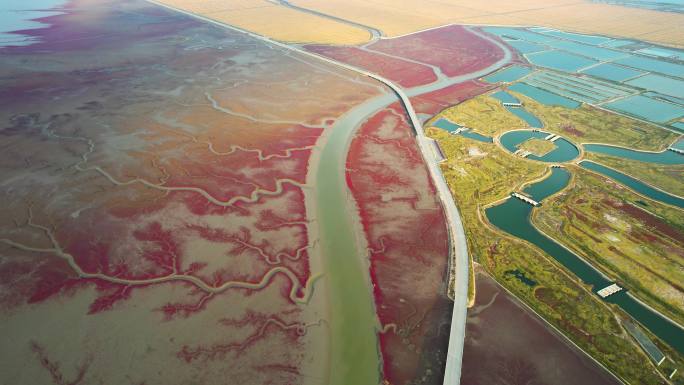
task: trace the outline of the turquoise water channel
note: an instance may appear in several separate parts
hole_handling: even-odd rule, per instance
[[[580,162],[580,166],[589,170],[597,172],[626,186],[640,194],[657,201],[683,208],[684,208],[684,199],[667,193],[661,190],[657,189],[634,178],[608,167],[589,161],[584,161]]]
[[[684,164],[684,155],[668,150],[660,152],[650,152],[633,150],[616,146],[596,144],[586,144],[582,146],[588,152],[599,153],[642,162],[672,165]]]
[[[458,135],[471,139],[487,143],[493,143],[493,138],[478,133],[471,130],[464,130],[459,132],[458,131]],[[445,130],[451,133],[455,133],[461,126],[443,118],[441,118],[431,125]]]
[[[530,127],[539,128],[543,127],[543,123],[534,115],[522,107],[510,106],[505,106],[506,109],[526,122]],[[504,91],[499,91],[491,95],[494,98],[499,100],[503,103],[520,103],[520,101],[514,96]]]
[[[593,286],[594,292],[613,283],[584,260],[555,241],[544,235],[532,225],[530,218],[533,207],[519,199],[511,197],[503,203],[485,210],[486,216],[492,224],[508,234],[527,241],[535,245],[551,256],[585,283]],[[616,304],[653,333],[665,341],[680,352],[684,353],[684,330],[666,319],[624,291],[608,297],[607,301]],[[553,168],[552,173],[549,177],[526,188],[524,192],[537,201],[541,201],[565,188],[568,184],[570,179],[570,172],[563,168]]]

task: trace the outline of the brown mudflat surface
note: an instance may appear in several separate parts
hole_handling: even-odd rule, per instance
[[[476,303],[468,312],[461,385],[535,385],[539,384],[568,385],[603,385],[620,383],[583,353],[570,345],[568,341],[551,330],[545,323],[497,284],[491,277],[478,270],[476,274],[477,294]]]

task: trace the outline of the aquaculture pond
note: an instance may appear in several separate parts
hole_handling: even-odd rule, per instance
[[[581,71],[582,73],[608,80],[619,82],[627,80],[646,73],[642,71],[631,68],[608,63],[604,63],[599,65],[587,68]]]
[[[623,40],[615,39],[617,40],[613,40],[603,43],[601,43],[600,46],[613,48],[624,47],[624,46],[634,44],[634,41],[628,40]]]
[[[510,40],[505,42],[521,53],[524,54],[544,51],[549,49],[547,46],[540,44],[519,40]]]
[[[579,34],[566,32],[556,30],[540,29],[534,30],[545,35],[549,35],[560,38],[579,42],[594,45],[599,45],[607,43],[613,40],[611,38],[599,36]]]
[[[596,269],[574,253],[543,234],[532,225],[530,216],[534,207],[512,196],[503,203],[485,210],[485,215],[492,224],[508,234],[527,241],[535,245],[551,256],[588,285],[592,285],[594,293],[612,283]],[[610,296],[607,301],[616,304],[656,335],[679,351],[684,353],[684,330],[663,317],[635,299],[624,291]],[[527,187],[524,192],[537,201],[541,201],[566,187],[570,179],[570,172],[563,168],[553,168],[550,176],[543,180]]]
[[[645,196],[654,200],[679,207],[684,209],[684,198],[678,197],[665,192],[648,185],[632,177],[605,166],[589,161],[584,160],[580,164],[580,166],[587,169],[601,174],[620,183]]]
[[[614,84],[599,79],[587,77],[582,77],[570,74],[563,74],[547,71],[538,71],[526,78],[525,83],[532,85],[545,90],[577,101],[596,104],[613,98],[628,96],[636,91],[632,88]]]
[[[553,40],[555,38],[535,33],[522,29],[511,28],[505,27],[486,27],[482,29],[489,33],[497,35],[505,39],[509,39],[512,38],[517,40],[521,40],[529,42],[540,43],[544,43]]]
[[[600,61],[608,61],[627,56],[626,53],[605,48],[598,47],[565,40],[557,40],[559,41],[548,42],[547,44],[552,47],[590,58]]]
[[[664,94],[680,98],[684,98],[684,80],[679,80],[655,74],[648,74],[629,81],[625,83],[633,86],[642,88]]]
[[[577,108],[582,104],[574,100],[549,92],[543,89],[532,86],[526,83],[517,83],[508,87],[509,90],[517,92],[529,97],[540,103],[550,106],[560,106],[571,109]]]
[[[526,157],[528,159],[554,163],[562,163],[570,161],[578,157],[580,153],[577,147],[564,138],[560,138],[554,142],[556,148],[550,152],[540,157],[536,155],[532,154]],[[516,130],[507,132],[500,137],[500,141],[503,147],[513,153],[517,151],[520,144],[532,138],[543,139],[551,134],[547,132],[528,130]]]
[[[533,64],[539,66],[574,73],[585,67],[598,63],[596,60],[590,59],[583,56],[561,51],[553,50],[555,51],[547,51],[526,55],[527,59]]]
[[[656,123],[665,123],[671,120],[684,116],[684,107],[670,103],[654,99],[640,95],[636,95],[609,103],[603,105],[604,107],[612,110],[641,118]]]
[[[517,80],[523,77],[533,71],[531,68],[517,65],[513,65],[506,68],[484,78],[484,80],[490,83],[507,82],[512,82]]]
[[[583,145],[585,151],[605,154],[627,159],[650,163],[667,164],[673,165],[678,164],[684,164],[684,155],[675,152],[670,150],[666,150],[661,152],[651,152],[639,151],[610,145],[590,144]]]
[[[660,99],[664,101],[668,101],[679,105],[684,106],[684,98],[673,96],[651,91],[647,91],[641,95],[656,99]]]
[[[681,65],[656,59],[637,56],[631,56],[624,58],[618,59],[614,62],[635,68],[664,74],[681,78],[684,77],[684,65]]]
[[[641,49],[636,52],[643,54],[665,58],[673,58],[684,61],[684,51],[680,50],[668,49],[656,47],[650,47],[648,48]]]

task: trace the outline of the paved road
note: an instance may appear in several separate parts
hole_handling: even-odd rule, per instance
[[[438,192],[439,198],[444,209],[449,233],[451,260],[454,264],[455,276],[455,293],[444,381],[445,385],[460,385],[462,355],[466,322],[469,270],[469,260],[465,235],[459,212],[433,153],[429,140],[426,136],[421,122],[416,113],[409,98],[402,88],[382,76],[370,72],[305,50],[299,47],[280,42],[212,19],[163,4],[153,0],[146,0],[152,3],[187,15],[249,36],[272,45],[286,49],[357,73],[381,82],[394,91],[403,105],[415,131],[417,141],[423,158]],[[473,79],[478,78],[500,67],[510,60],[511,55],[509,50],[497,41],[487,36],[475,33],[485,39],[493,42],[505,52],[504,58],[482,70],[456,77],[450,78],[424,86],[412,88],[409,93],[414,96],[440,89],[450,85]]]

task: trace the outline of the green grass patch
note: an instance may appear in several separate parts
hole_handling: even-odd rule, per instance
[[[463,102],[442,112],[438,117],[445,117],[457,124],[471,128],[481,134],[489,136],[493,136],[512,129],[518,129],[527,128],[528,124],[507,110],[502,106],[500,101],[485,95],[481,95]]]
[[[527,151],[537,156],[541,157],[556,149],[556,145],[553,142],[542,139],[536,138],[531,138],[517,146],[519,149]]]
[[[575,177],[571,186],[564,192],[546,201],[533,215],[533,224],[586,259],[610,276],[614,277],[645,302],[672,318],[680,324],[684,324],[684,216],[682,211],[639,196],[622,185],[578,167],[573,167]]]

